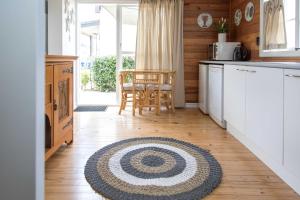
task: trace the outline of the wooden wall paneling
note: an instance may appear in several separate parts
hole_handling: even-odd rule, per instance
[[[185,85],[186,103],[198,103],[198,66],[200,60],[207,60],[208,56],[208,45],[212,43],[217,41],[217,32],[213,26],[207,29],[202,29],[198,26],[197,22],[197,18],[200,13],[207,12],[211,14],[214,20],[214,21],[218,20],[222,17],[228,18],[229,14],[229,0],[184,0],[184,23],[183,27],[184,31],[184,49]]]
[[[245,8],[249,0],[231,0],[230,5],[231,3],[230,10],[230,40],[233,41],[240,41],[244,44],[246,48],[250,50],[251,54],[251,59],[257,59],[258,57],[259,48],[256,44],[256,38],[259,37],[259,15],[260,9],[259,4],[260,0],[253,0],[253,2],[255,6],[255,12],[253,20],[251,22],[247,22],[244,17],[245,13]],[[239,26],[234,25],[234,17],[235,11],[239,8],[242,12],[242,20]]]
[[[251,0],[185,0],[184,7],[184,56],[185,78],[185,85],[186,103],[196,103],[198,100],[198,62],[201,60],[207,60],[208,56],[208,45],[216,41],[217,41],[217,32],[213,27],[206,29],[201,29],[197,23],[197,18],[200,13],[205,12],[211,13],[215,22],[222,17],[229,19],[229,41],[241,41],[250,51],[252,61],[300,61],[300,57],[286,58],[263,58],[259,57],[259,47],[256,43],[256,39],[259,35],[260,4],[260,0],[252,0],[255,6],[255,14],[254,19],[250,22],[246,22],[244,15],[246,4]],[[240,26],[236,26],[234,23],[234,14],[237,9],[241,9],[243,17]]]

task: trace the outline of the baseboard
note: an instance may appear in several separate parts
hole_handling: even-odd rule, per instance
[[[244,134],[240,132],[236,129],[230,124],[227,123],[227,131],[232,135],[244,145],[258,158],[265,164],[277,175],[286,183],[300,195],[300,180],[288,171],[281,162],[276,161],[272,159],[259,147],[254,143]]]
[[[198,108],[198,103],[185,103],[185,108]]]

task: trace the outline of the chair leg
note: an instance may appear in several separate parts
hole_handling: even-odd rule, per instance
[[[124,104],[123,106],[124,102],[124,98],[122,93],[122,97],[119,110],[119,115],[120,115],[123,109],[123,108]]]
[[[122,104],[123,104],[122,100],[120,106],[119,111],[119,115],[121,115],[122,109]]]
[[[160,115],[160,93],[158,90],[156,97],[156,115]]]
[[[165,102],[165,107],[166,105],[167,110],[169,110],[169,102]]]
[[[125,99],[123,107],[123,110],[125,110],[127,102],[127,98],[128,98],[127,94],[125,94]]]
[[[172,111],[175,112],[174,98],[174,92],[172,92],[171,95],[171,103]]]
[[[136,95],[137,94],[133,93],[132,106],[132,115],[135,116],[135,112],[136,102]]]

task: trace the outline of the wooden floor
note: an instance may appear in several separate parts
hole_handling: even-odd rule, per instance
[[[111,143],[124,139],[134,137],[157,136],[170,137],[186,141],[197,145],[210,151],[217,159],[220,163],[223,169],[224,175],[221,185],[204,200],[296,200],[300,200],[299,196],[241,144],[224,130],[220,128],[206,116],[202,114],[196,109],[185,109],[177,110],[175,114],[169,114],[163,111],[159,117],[151,113],[146,113],[142,116],[132,117],[129,110],[125,111],[121,116],[117,115],[117,107],[110,107],[107,112],[85,113],[75,113],[75,130],[74,143],[67,147],[63,147],[51,158],[46,162],[46,200],[99,200],[104,199],[94,192],[86,181],[84,175],[84,167],[89,156],[102,147]]]

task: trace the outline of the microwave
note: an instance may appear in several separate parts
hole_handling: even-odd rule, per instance
[[[208,57],[209,55],[209,60],[213,60],[228,61],[232,61],[233,59],[233,53],[236,47],[238,47],[242,44],[239,42],[217,42],[210,45],[209,46]]]

